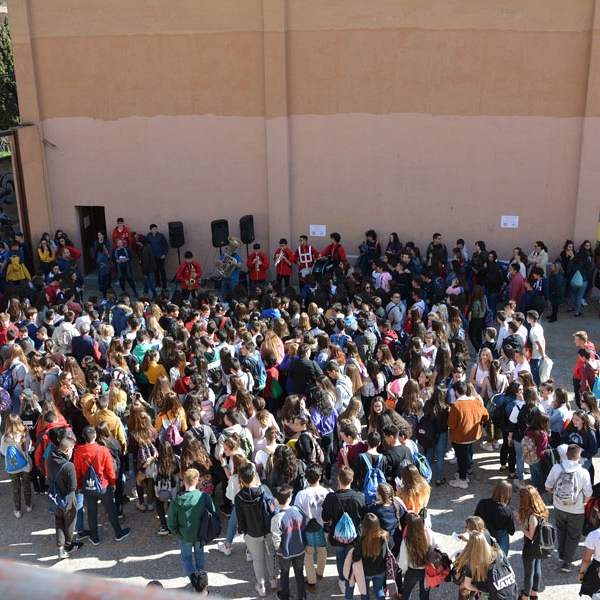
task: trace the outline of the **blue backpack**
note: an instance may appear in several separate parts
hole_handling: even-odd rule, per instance
[[[66,508],[68,502],[68,498],[63,496],[56,484],[56,480],[57,480],[60,473],[67,463],[65,461],[56,474],[54,479],[49,478],[48,501],[50,505],[58,508],[62,509]]]
[[[258,359],[253,356],[246,356],[243,361],[242,366],[243,370],[250,372],[254,379],[254,389],[260,391],[264,390],[266,386],[267,374],[262,360]]]
[[[432,476],[432,470],[427,459],[424,455],[417,451],[413,453],[413,463],[417,468],[422,476],[426,479],[427,483],[430,483]]]
[[[361,456],[367,465],[368,470],[365,476],[363,486],[363,493],[365,496],[367,506],[373,503],[376,501],[377,486],[381,483],[385,483],[386,481],[385,476],[380,467],[383,456],[379,455],[377,464],[373,467],[371,462],[363,452],[360,456]]]
[[[88,468],[85,474],[83,482],[83,490],[84,494],[93,495],[100,495],[103,490],[100,479],[93,465],[97,458],[101,448],[99,448],[97,453],[92,462],[88,463],[84,458],[84,461]]]
[[[343,512],[340,518],[336,524],[333,533],[333,538],[341,544],[346,545],[353,543],[358,537],[357,531],[354,523],[348,513],[344,510],[338,495],[334,493]]]
[[[11,473],[18,472],[22,471],[29,463],[28,457],[27,457],[14,445],[10,445],[7,449],[5,457],[5,466],[7,473]]]

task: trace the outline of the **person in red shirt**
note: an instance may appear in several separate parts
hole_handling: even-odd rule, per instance
[[[279,242],[279,249],[274,254],[273,258],[276,269],[276,276],[277,284],[281,287],[283,281],[285,284],[285,288],[289,287],[290,283],[290,277],[292,273],[292,267],[294,260],[294,256],[292,251],[287,245],[287,239],[281,238]]]
[[[573,385],[576,404],[578,408],[581,408],[580,401],[581,400],[580,389],[582,377],[582,373],[584,362],[582,357],[579,354],[573,369]],[[588,338],[588,334],[584,331],[578,331],[573,334],[575,344],[578,350],[584,348],[590,351],[592,358],[596,358],[595,345]]]
[[[249,271],[249,291],[252,296],[255,293],[257,285],[266,281],[267,277],[267,271],[270,265],[268,257],[260,249],[261,247],[259,243],[253,245],[254,252],[247,258],[247,267]]]
[[[69,251],[71,264],[73,265],[81,258],[82,254],[78,249],[71,245],[67,244],[66,238],[60,237],[58,241],[59,243],[56,252],[57,257],[59,257],[63,249],[67,249]]]
[[[184,255],[185,260],[181,264],[178,269],[176,275],[176,279],[181,283],[183,298],[187,298],[191,295],[196,297],[200,283],[200,279],[202,275],[202,270],[200,264],[196,261],[193,260],[193,253],[187,250]]]
[[[16,332],[17,340],[19,336],[19,331],[17,327],[10,321],[10,316],[6,313],[0,313],[0,345],[3,345],[7,343],[7,333],[11,328]]]
[[[321,257],[328,257],[332,259],[336,266],[334,271],[337,277],[340,277],[345,271],[347,267],[347,259],[344,247],[340,244],[341,238],[340,234],[334,231],[330,236],[331,243],[321,252]]]
[[[308,244],[308,238],[305,234],[298,237],[300,245],[294,254],[294,261],[298,266],[298,270],[300,285],[301,289],[303,287],[304,279],[311,271],[313,266],[319,255],[318,251],[315,248]]]
[[[114,248],[116,245],[116,239],[122,239],[125,247],[131,248],[131,243],[132,239],[131,232],[124,224],[124,220],[121,216],[117,220],[117,226],[113,229],[112,236],[112,247]]]
[[[98,499],[100,499],[115,533],[115,540],[120,541],[130,534],[130,528],[122,529],[119,522],[113,494],[116,487],[116,476],[112,456],[108,447],[99,445],[96,441],[96,433],[95,428],[89,425],[83,428],[82,436],[85,444],[77,447],[74,456],[74,464],[76,472],[78,490],[83,491],[88,518],[90,533],[90,540],[93,545],[99,545],[98,526]],[[93,493],[89,491],[88,474],[89,466],[93,467],[99,479],[102,490],[100,493]]]

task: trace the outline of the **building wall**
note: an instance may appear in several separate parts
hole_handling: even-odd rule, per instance
[[[567,237],[595,239],[598,219],[600,85],[597,75],[598,0],[499,0],[200,0],[13,0],[9,5],[22,119],[38,125],[41,137],[55,146],[44,145],[43,156],[51,226],[77,231],[75,205],[105,205],[109,229],[121,215],[132,228],[142,230],[152,221],[184,220],[187,243],[204,264],[212,262],[209,221],[229,218],[231,234],[237,235],[239,216],[254,213],[257,239],[273,249],[282,234],[293,242],[314,223],[340,232],[349,252],[354,251],[366,228],[374,227],[384,239],[391,230],[424,246],[435,230],[442,231],[449,244],[462,235],[471,249],[478,238],[505,255],[517,244],[531,251],[534,239],[542,239],[557,253]],[[519,230],[500,229],[501,215],[519,215]],[[28,198],[29,210],[45,198]],[[321,248],[327,240],[315,238],[310,241]]]

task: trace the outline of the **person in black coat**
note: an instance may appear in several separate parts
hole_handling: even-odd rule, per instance
[[[512,486],[507,480],[502,480],[495,485],[492,491],[492,497],[480,500],[477,506],[474,515],[482,518],[491,536],[495,538],[501,548],[507,557],[510,543],[509,536],[515,534],[515,527],[513,515],[510,506],[513,490]]]

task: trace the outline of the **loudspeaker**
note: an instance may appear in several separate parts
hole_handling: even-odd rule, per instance
[[[172,248],[179,248],[185,245],[185,239],[183,227],[183,223],[180,221],[175,222],[168,222],[169,238],[169,243]]]
[[[240,218],[239,224],[240,230],[240,237],[243,244],[249,244],[255,241],[253,215],[247,215]]]
[[[212,243],[213,247],[218,248],[230,244],[228,239],[229,235],[228,221],[224,219],[211,221]]]

